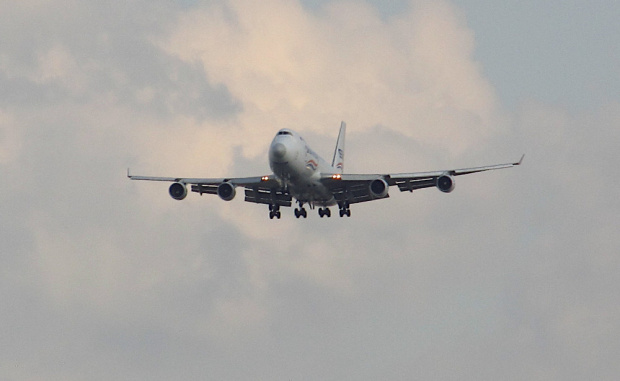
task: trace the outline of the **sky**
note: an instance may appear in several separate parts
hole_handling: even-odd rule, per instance
[[[604,0],[535,1],[409,0],[276,0],[148,1],[0,0],[0,335],[0,380],[248,380],[374,380],[378,379],[481,380],[614,380],[620,372],[620,300],[618,162],[620,158],[620,2]],[[315,212],[300,221],[286,208],[281,220],[269,220],[267,206],[191,194],[182,203],[169,198],[166,184],[128,181],[125,171],[143,175],[205,177],[268,175],[267,148],[277,129],[296,129],[323,158],[331,155],[341,120],[347,121],[346,173],[412,172],[513,162],[526,153],[522,167],[461,177],[450,195],[432,188],[404,194],[392,188],[389,199],[354,205],[351,218],[320,219]]]

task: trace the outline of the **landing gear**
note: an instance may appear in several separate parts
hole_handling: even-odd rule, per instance
[[[349,217],[351,216],[351,212],[350,209],[345,209],[347,210],[342,209],[341,208],[339,212],[340,216],[340,217],[344,217],[345,216]]]
[[[295,217],[297,218],[304,217],[302,218],[307,218],[307,212],[304,208],[298,209],[296,208],[294,211]]]
[[[269,214],[269,218],[272,219],[276,218],[279,219],[281,218],[280,206],[276,204],[270,204],[269,207],[270,211]]]
[[[349,203],[347,202],[343,202],[345,203],[340,204],[340,209],[339,213],[340,217],[344,217],[345,216],[350,217],[351,215],[351,211],[349,207]]]
[[[280,205],[276,204],[269,204],[269,219],[281,219]],[[351,211],[347,202],[339,204],[339,214],[341,218],[345,216],[350,217],[351,215]],[[299,207],[294,209],[294,214],[296,218],[307,218],[307,210],[303,207],[303,203],[299,201]],[[318,207],[318,213],[321,218],[326,217],[331,217],[331,210],[327,207]],[[314,208],[312,204],[310,204],[312,210]]]
[[[297,218],[304,217],[302,218],[307,218],[307,212],[305,208],[303,208],[303,203],[301,202],[299,202],[299,208],[296,208],[294,211],[295,217]]]
[[[324,216],[331,217],[331,212],[329,208],[325,207],[326,208],[319,208],[318,212],[320,217],[323,218]]]

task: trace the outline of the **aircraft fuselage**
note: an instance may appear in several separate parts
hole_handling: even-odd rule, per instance
[[[278,132],[271,143],[269,151],[269,165],[274,174],[286,189],[301,203],[307,203],[312,206],[329,206],[337,203],[331,191],[320,182],[321,174],[332,173],[341,173],[339,169],[333,167],[312,150],[300,135],[290,129],[283,129]]]

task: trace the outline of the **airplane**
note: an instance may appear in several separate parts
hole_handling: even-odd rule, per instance
[[[522,164],[524,154],[518,162],[470,168],[423,172],[388,174],[352,174],[344,173],[344,159],[346,123],[342,121],[331,165],[313,151],[301,136],[293,130],[286,128],[279,130],[271,143],[268,154],[269,162],[272,174],[252,177],[228,178],[194,178],[137,176],[126,174],[132,180],[138,180],[172,182],[168,192],[174,200],[182,200],[186,198],[189,184],[192,192],[202,194],[217,194],[222,200],[229,201],[234,199],[238,187],[245,188],[245,201],[269,205],[269,219],[281,219],[280,207],[291,207],[295,198],[298,207],[293,211],[296,218],[307,218],[306,204],[312,209],[318,208],[319,217],[331,217],[330,206],[338,205],[340,217],[351,216],[350,205],[362,202],[384,199],[389,197],[389,186],[396,186],[402,191],[410,191],[434,186],[444,193],[451,193],[455,187],[454,177],[468,174],[517,166]]]

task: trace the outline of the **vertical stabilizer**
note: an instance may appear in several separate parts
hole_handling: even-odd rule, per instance
[[[336,169],[338,173],[342,173],[344,166],[344,157],[345,141],[346,123],[342,120],[340,130],[337,141],[332,163],[332,167]]]

